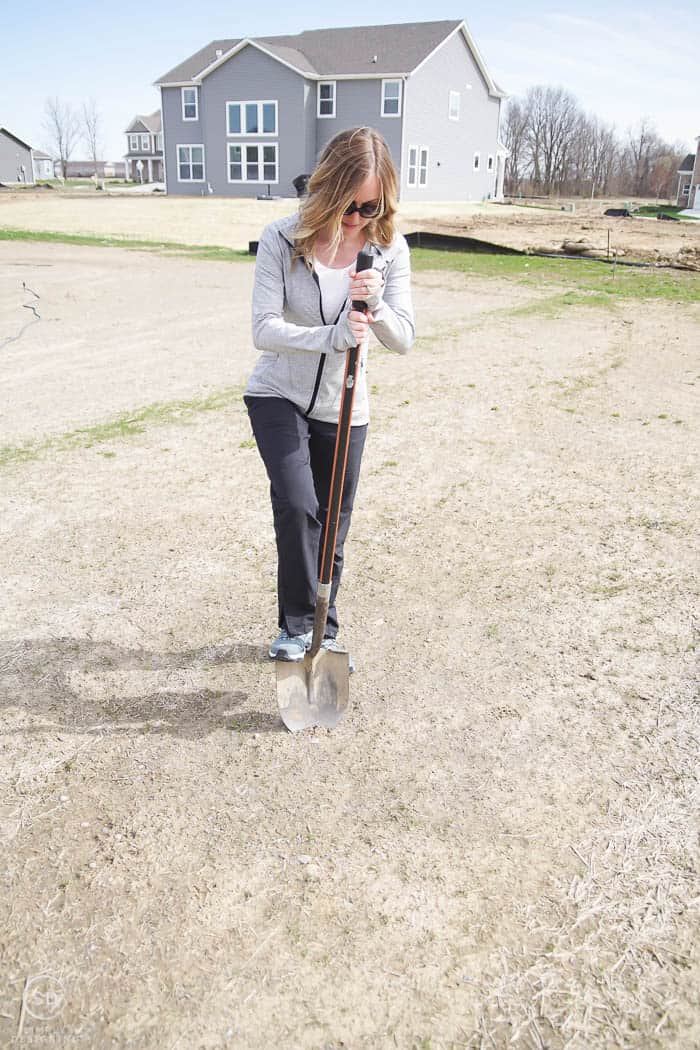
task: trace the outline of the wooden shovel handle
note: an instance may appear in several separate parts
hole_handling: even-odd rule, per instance
[[[329,603],[334,558],[350,440],[351,422],[360,356],[360,347],[356,346],[347,350],[338,426],[332,470],[327,514],[324,532],[314,624],[311,654],[315,655],[323,639]],[[373,268],[374,255],[366,252],[359,252],[356,266],[357,271]],[[353,309],[367,311],[367,306],[365,302],[352,301]]]

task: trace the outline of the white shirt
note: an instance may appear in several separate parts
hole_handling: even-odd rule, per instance
[[[318,278],[322,297],[323,315],[327,324],[333,324],[343,308],[348,297],[350,286],[350,273],[357,265],[354,261],[345,268],[333,268],[321,263],[315,255],[313,265]],[[366,382],[366,360],[368,348],[368,336],[361,344],[355,398],[361,398],[363,403],[367,401]],[[330,387],[328,378],[324,377],[319,390],[319,396],[330,396]]]
[[[355,266],[355,262],[342,269],[329,267],[323,263],[314,255],[314,269],[318,277],[321,291],[324,318],[327,324],[333,324],[341,311],[348,296],[350,285],[349,273]]]

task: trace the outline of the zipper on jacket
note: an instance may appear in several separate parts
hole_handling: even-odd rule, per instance
[[[305,415],[309,415],[313,408],[316,400],[321,381],[325,363],[325,355],[321,352],[317,371],[312,396],[306,411]],[[326,323],[323,310],[321,288],[317,273],[312,269],[312,276],[317,285],[319,294],[319,308],[321,319],[324,326]]]
[[[305,412],[305,416],[309,416],[315,405],[324,369],[326,356],[321,352],[312,395],[310,402]],[[312,268],[311,272],[319,291],[319,310],[323,325],[326,324],[325,316],[323,311],[322,296],[319,278],[315,270]],[[343,304],[333,324],[337,324],[342,314],[345,304]]]

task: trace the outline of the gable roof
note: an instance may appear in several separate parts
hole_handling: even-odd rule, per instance
[[[416,70],[439,46],[460,29],[481,71],[490,93],[502,97],[503,93],[491,79],[464,21],[445,21],[337,28],[307,31],[294,35],[213,41],[157,80],[156,86],[178,86],[190,83],[198,83],[239,51],[248,46],[256,47],[310,79],[403,76]]]
[[[162,130],[161,110],[157,110],[152,114],[147,116],[143,115],[136,115],[126,130],[126,133],[136,133],[140,132],[151,133],[160,133]]]
[[[29,144],[25,142],[11,132],[5,127],[0,127],[0,134],[4,133],[6,135],[12,139],[17,143],[27,149],[31,150],[32,148]]]
[[[681,165],[678,170],[678,173],[692,173],[693,171],[695,159],[695,154],[688,154],[683,161]]]
[[[33,155],[34,159],[39,160],[48,160],[53,161],[52,157],[44,152],[39,150],[32,150]]]

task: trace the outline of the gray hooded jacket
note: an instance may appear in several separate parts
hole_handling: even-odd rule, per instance
[[[244,391],[246,396],[281,397],[290,400],[306,415],[317,420],[338,423],[346,351],[356,344],[347,319],[352,305],[348,299],[336,318],[325,317],[318,277],[300,260],[292,261],[294,246],[293,233],[299,219],[297,214],[270,223],[264,230],[258,246],[252,308],[253,342],[262,353]],[[382,272],[384,283],[381,296],[368,297],[367,304],[375,320],[369,326],[381,343],[389,349],[404,355],[415,340],[410,287],[410,260],[408,246],[403,235],[397,234],[389,247],[372,244],[377,258],[374,268]],[[352,425],[363,425],[369,420],[366,374],[363,355],[353,409]]]

